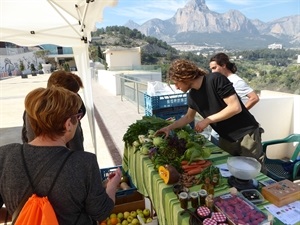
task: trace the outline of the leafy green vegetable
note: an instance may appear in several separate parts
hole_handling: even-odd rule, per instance
[[[143,134],[146,135],[150,129],[155,131],[161,128],[170,124],[169,122],[161,118],[153,116],[144,116],[141,120],[137,120],[136,123],[131,124],[128,128],[126,132],[123,136],[123,140],[125,144],[126,147],[130,146],[134,143],[133,142],[137,140],[138,136],[139,135]]]
[[[163,142],[166,142],[164,138],[160,137],[154,137],[153,140],[153,145],[157,147],[158,147],[163,144],[165,143]]]
[[[147,154],[152,161],[155,169],[162,165],[169,164],[175,167],[180,173],[181,169],[181,161],[184,159],[190,162],[208,157],[211,152],[203,147],[207,139],[201,134],[196,133],[189,125],[182,128],[173,130],[168,137],[156,136],[154,135],[157,130],[170,124],[173,121],[169,121],[153,116],[144,116],[142,120],[138,120],[135,124],[130,125],[123,137],[123,141],[125,142],[125,147],[133,147],[135,154],[138,150],[143,154]]]
[[[181,138],[186,140],[187,141],[191,140],[190,139],[190,135],[187,131],[183,130],[180,130],[176,133],[178,138],[181,139]]]

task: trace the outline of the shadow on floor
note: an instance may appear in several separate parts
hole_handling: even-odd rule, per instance
[[[110,133],[105,125],[105,124],[97,109],[94,104],[94,107],[95,119],[100,130],[104,138],[104,140],[109,150],[109,152],[111,155],[115,165],[121,165],[122,163],[122,157],[119,152],[112,138]]]

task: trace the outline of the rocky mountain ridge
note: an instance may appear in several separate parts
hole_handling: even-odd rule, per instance
[[[218,13],[210,10],[207,6],[204,0],[190,0],[183,8],[179,8],[173,17],[166,20],[152,19],[140,25],[132,21],[128,21],[124,26],[132,29],[136,29],[148,36],[152,36],[167,42],[170,46],[175,43],[183,43],[191,45],[205,46],[217,46],[221,45],[228,48],[256,48],[267,47],[268,44],[279,43],[288,48],[295,48],[300,47],[300,28],[299,23],[300,19],[300,15],[296,15],[282,18],[267,23],[257,20],[250,20],[237,10],[230,10],[225,13]]]

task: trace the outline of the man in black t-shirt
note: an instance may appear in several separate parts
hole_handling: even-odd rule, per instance
[[[232,84],[226,77],[219,73],[212,73],[205,77],[206,72],[197,67],[195,64],[187,60],[180,59],[174,61],[171,65],[169,71],[169,80],[175,84],[176,88],[184,92],[188,92],[188,110],[185,116],[184,116],[170,125],[160,129],[156,133],[166,133],[167,136],[171,130],[182,127],[193,121],[197,111],[204,119],[195,124],[195,130],[201,132],[209,125],[220,134],[219,146],[232,155],[237,156],[237,155],[253,157],[261,161],[263,157],[259,124],[251,113],[246,108],[236,93]]]

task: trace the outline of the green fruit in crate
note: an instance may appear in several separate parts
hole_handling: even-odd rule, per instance
[[[138,215],[142,218],[144,218],[145,217],[143,212],[144,211],[138,213]]]
[[[135,225],[139,224],[139,220],[136,218],[134,218],[131,223],[134,225]]]
[[[110,216],[110,218],[117,218],[117,215],[114,213],[113,212]]]
[[[137,212],[135,211],[131,211],[130,214],[133,218],[136,218],[137,216]]]
[[[146,223],[150,223],[154,220],[152,218],[147,218]]]
[[[150,215],[150,210],[148,209],[144,209],[143,212],[144,216],[147,217]]]
[[[127,217],[127,220],[130,224],[134,218],[135,217],[132,217],[131,215]]]
[[[142,213],[144,211],[142,209],[138,209],[136,210],[137,214]]]
[[[130,212],[126,211],[123,213],[124,219],[125,219],[129,218],[127,217],[130,216]]]
[[[117,215],[117,219],[118,217],[121,221],[124,217],[124,214],[122,213],[118,213]]]
[[[123,220],[122,223],[122,225],[128,225],[129,224],[127,220]]]

